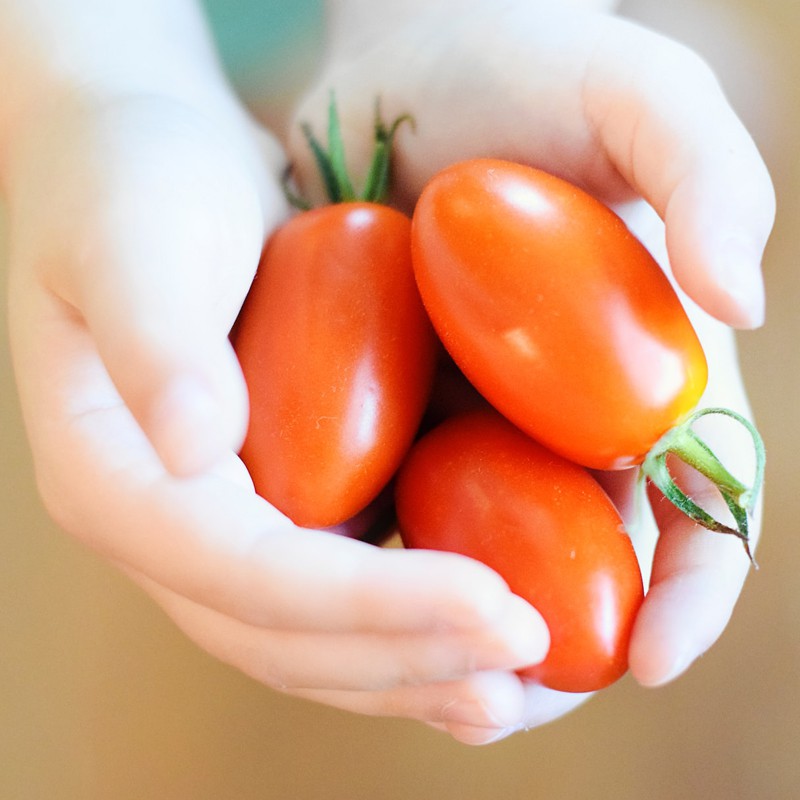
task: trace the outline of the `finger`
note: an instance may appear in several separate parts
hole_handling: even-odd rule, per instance
[[[14,233],[23,241],[21,259],[43,268],[42,280],[86,322],[115,386],[168,469],[186,475],[203,468],[242,441],[247,419],[246,389],[227,336],[255,271],[266,229],[283,213],[283,206],[276,188],[269,192],[265,156],[246,153],[201,116],[172,102],[120,102],[60,130],[60,146],[53,149],[49,173],[25,195],[28,205],[43,204],[46,218],[59,220],[47,237],[31,223]],[[43,210],[26,208],[21,200],[15,218],[40,221]],[[261,158],[260,171],[252,165]]]
[[[679,676],[720,637],[729,620],[751,566],[741,542],[734,536],[711,532],[697,525],[653,490],[653,510],[662,533],[657,545],[653,565],[651,585],[635,624],[630,645],[630,666],[635,678],[644,685],[661,685]],[[679,484],[692,499],[719,519],[728,520],[727,507],[716,489],[704,478],[689,468],[675,463],[672,468]],[[732,444],[731,439],[705,437],[726,465],[743,465],[750,460]],[[750,523],[750,550],[755,550],[759,534],[761,511],[759,504]],[[747,469],[742,469],[740,475],[748,474]]]
[[[514,734],[530,730],[553,721],[573,711],[589,700],[595,693],[569,693],[556,691],[540,685],[522,681],[524,704],[521,720],[515,724],[491,726],[487,727],[458,721],[438,722],[428,723],[433,727],[447,732],[457,740],[465,744],[480,745],[496,743]]]
[[[385,550],[329,533],[299,529],[255,495],[225,481],[207,475],[179,482],[167,475],[144,482],[116,474],[114,487],[108,487],[93,470],[86,472],[96,479],[94,496],[103,495],[94,521],[94,543],[111,557],[128,564],[183,595],[233,617],[258,626],[317,631],[438,631],[516,624],[507,634],[520,648],[543,637],[540,615],[526,605],[523,612],[498,575],[474,561],[449,554],[418,551]]]
[[[158,585],[138,573],[132,577],[155,599],[183,631],[206,651],[268,686],[284,690],[321,689],[380,691],[403,685],[418,685],[460,678],[477,671],[520,668],[543,659],[547,651],[548,639],[546,626],[542,622],[540,638],[521,641],[517,638],[518,616],[528,617],[526,605],[521,599],[509,607],[509,615],[491,630],[443,631],[404,634],[305,632],[258,628],[201,606]]]
[[[675,519],[673,510],[666,510],[662,516],[672,518],[660,522],[667,529],[657,548],[651,587],[638,616],[631,639],[630,660],[632,673],[641,684],[651,686],[662,685],[679,676],[701,655],[715,643],[727,625],[750,567],[750,563],[739,541],[733,537],[709,532],[684,519]],[[714,509],[712,498],[701,491],[695,491],[701,503]],[[721,513],[725,507],[721,505],[715,509]],[[756,535],[750,549],[755,546]]]
[[[352,712],[374,716],[384,716],[412,719],[434,724],[437,728],[446,730],[459,740],[469,744],[484,744],[498,737],[504,731],[515,728],[522,723],[525,705],[525,694],[522,682],[514,673],[495,671],[474,674],[460,681],[436,683],[418,687],[402,687],[382,692],[356,692],[304,690],[289,692],[294,695]]]
[[[83,313],[115,385],[168,468],[177,474],[188,474],[209,465],[227,449],[238,447],[243,439],[247,416],[246,389],[227,335],[257,263],[264,234],[262,215],[255,186],[222,148],[200,136],[165,139],[159,131],[158,145],[155,136],[114,143],[113,162],[115,166],[108,189],[112,205],[97,215],[100,234],[88,256],[75,267],[76,303]]]
[[[629,656],[632,674],[643,685],[661,685],[680,675],[719,638],[727,625],[751,566],[741,541],[730,535],[710,532],[694,523],[651,487],[650,494],[652,510],[660,532],[653,561],[651,583],[633,630]],[[750,413],[739,369],[734,337],[730,329],[694,310],[694,322],[709,359],[709,384],[702,400],[702,407],[729,407],[750,419]],[[743,428],[723,419],[707,417],[696,423],[695,428],[727,468],[744,483],[750,483],[755,471],[755,454],[750,436]],[[722,497],[708,481],[690,468],[676,462],[670,464],[679,484],[694,501],[721,520],[734,524]],[[749,525],[750,549],[754,551],[759,537],[762,511],[760,499]]]
[[[594,696],[595,692],[583,693],[560,692],[534,683],[526,682],[524,686],[525,692],[525,707],[523,715],[523,729],[529,730],[553,721],[578,708]]]
[[[752,139],[729,104],[712,70],[693,52],[668,39],[620,22],[598,47],[587,68],[584,95],[585,113],[608,156],[626,181],[651,203],[666,223],[668,250],[673,271],[682,288],[709,313],[726,323],[740,327],[755,327],[763,322],[764,294],[759,263],[775,217],[775,199],[771,179]]]

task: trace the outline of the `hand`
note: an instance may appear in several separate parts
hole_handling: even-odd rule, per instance
[[[670,270],[685,296],[712,368],[704,405],[722,405],[749,414],[730,327],[756,327],[764,319],[760,260],[775,214],[771,182],[754,144],[726,101],[710,69],[688,49],[621,19],[552,2],[463,3],[449,0],[419,7],[390,3],[393,13],[378,19],[367,4],[333,1],[329,61],[296,116],[323,132],[329,92],[335,90],[354,174],[365,172],[374,98],[380,97],[385,119],[409,112],[416,121],[415,132],[401,127],[396,142],[396,200],[409,209],[430,175],[451,162],[479,155],[502,157],[538,166],[581,185],[617,209]],[[630,648],[631,673],[643,685],[658,685],[678,676],[722,634],[750,565],[738,540],[701,530],[656,497],[652,515],[635,518],[631,473],[599,476],[622,510],[648,573],[653,552],[651,587],[636,624]],[[541,724],[566,712],[582,699],[528,686],[525,725]],[[748,446],[710,426],[706,438],[735,474],[753,474]],[[313,168],[301,137],[295,134],[289,151],[300,181],[308,191],[315,191]],[[719,502],[696,476],[685,475],[695,497],[712,505]],[[758,518],[753,523],[753,543],[758,537]]]
[[[277,179],[285,161],[276,143],[221,88],[200,98],[173,91],[130,92],[107,85],[102,92],[75,90],[55,96],[8,141],[3,172],[11,220],[11,321],[15,369],[42,497],[55,520],[138,582],[194,641],[210,653],[272,687],[357,712],[410,717],[438,724],[465,741],[483,742],[522,720],[524,695],[511,670],[544,657],[549,637],[541,618],[488,569],[457,556],[384,550],[334,534],[299,530],[256,495],[237,456],[247,418],[246,390],[227,336],[252,279],[266,235],[287,213]],[[197,81],[206,79],[210,67],[202,66]]]

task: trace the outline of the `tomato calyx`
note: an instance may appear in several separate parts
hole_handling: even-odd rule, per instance
[[[344,144],[334,93],[331,92],[328,112],[327,147],[321,143],[308,123],[302,123],[301,129],[312,152],[330,203],[359,202],[385,203],[390,187],[391,152],[396,132],[405,121],[414,127],[414,118],[409,114],[401,114],[388,126],[382,118],[379,98],[375,101],[374,138],[374,150],[365,181],[360,193],[355,190],[347,169]],[[312,206],[308,201],[291,191],[288,186],[288,172],[284,181],[284,190],[290,203],[300,210],[310,210]]]
[[[695,522],[711,531],[733,535],[740,539],[751,564],[757,568],[750,546],[749,521],[763,483],[765,463],[765,450],[762,438],[754,425],[743,416],[729,409],[714,407],[696,411],[661,437],[648,454],[642,465],[642,474],[650,480],[669,501]],[[752,438],[755,452],[755,470],[752,485],[748,486],[731,474],[711,449],[692,428],[700,418],[712,414],[727,416],[743,426]],[[707,478],[716,487],[731,513],[736,527],[721,522],[693,501],[677,484],[669,468],[668,458],[671,454]]]

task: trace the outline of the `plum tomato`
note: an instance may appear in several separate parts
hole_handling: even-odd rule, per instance
[[[497,571],[515,593],[529,601],[543,616],[551,635],[550,651],[542,663],[521,670],[521,676],[562,692],[590,692],[610,685],[627,671],[629,641],[633,623],[644,596],[642,577],[630,538],[614,505],[587,470],[555,454],[534,441],[493,410],[481,410],[452,417],[421,438],[411,450],[398,475],[395,495],[399,529],[406,547],[451,551],[476,559]]]
[[[430,391],[438,345],[416,289],[410,258],[410,218],[390,207],[370,202],[343,202],[300,213],[276,231],[267,244],[257,274],[237,323],[234,344],[250,392],[250,425],[241,454],[258,493],[302,527],[334,527],[364,509],[390,481],[416,434]]]
[[[695,408],[707,382],[707,366],[702,347],[673,287],[657,263],[612,210],[570,183],[530,167],[492,159],[478,159],[453,165],[434,176],[422,192],[413,215],[412,243],[414,270],[425,307],[445,347],[475,387],[507,418],[552,450],[587,467],[616,469],[641,463],[654,443]]]

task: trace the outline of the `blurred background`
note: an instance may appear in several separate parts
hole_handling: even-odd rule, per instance
[[[757,139],[775,178],[779,201],[779,221],[767,253],[768,325],[761,331],[741,335],[740,344],[752,400],[769,452],[765,534],[757,556],[762,570],[750,576],[732,622],[718,644],[675,684],[647,691],[627,678],[563,720],[487,748],[467,748],[411,722],[362,718],[280,696],[222,666],[189,644],[150,602],[109,567],[62,535],[47,519],[35,494],[31,466],[14,392],[3,319],[0,347],[0,797],[6,800],[252,800],[268,798],[355,800],[528,798],[789,800],[800,796],[800,587],[798,583],[800,494],[794,454],[800,450],[800,425],[796,417],[800,384],[799,326],[800,162],[795,151],[800,124],[800,4],[792,0],[637,0],[623,4],[623,13],[687,42],[715,66],[731,99]],[[229,70],[249,74],[242,90],[260,87],[287,102],[289,88],[306,79],[319,38],[319,2],[230,2],[208,3]],[[283,27],[258,25],[278,10]],[[3,225],[0,217],[0,269],[4,269]]]

